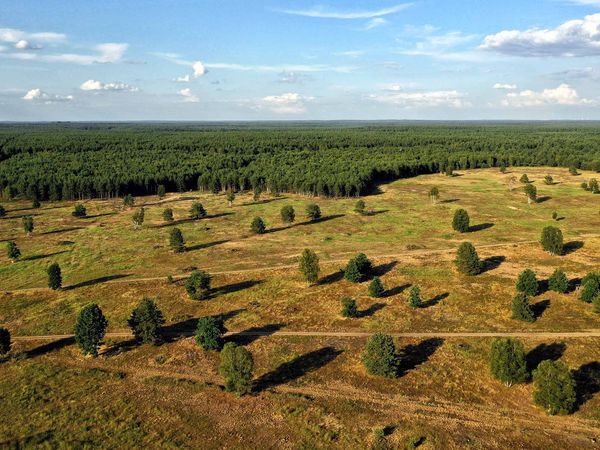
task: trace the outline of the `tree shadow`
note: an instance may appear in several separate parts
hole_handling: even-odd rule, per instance
[[[386,274],[392,270],[398,263],[398,261],[392,261],[388,263],[381,264],[372,268],[372,275],[380,277]]]
[[[433,297],[433,298],[426,301],[422,302],[422,308],[426,308],[434,306],[440,302],[442,300],[448,297],[450,293],[446,292]]]
[[[195,335],[198,324],[199,318],[191,317],[162,327],[161,332],[167,342],[173,342],[179,339]],[[240,309],[236,309],[231,311],[210,316],[223,323],[245,311],[246,311],[245,307]]]
[[[248,345],[255,341],[261,337],[269,336],[282,328],[287,324],[281,323],[276,323],[257,327],[252,327],[240,332],[229,335],[227,338],[228,341],[234,342],[240,345]]]
[[[570,279],[568,284],[568,288],[567,292],[569,293],[573,292],[577,290],[581,284],[582,280],[582,278],[578,277],[574,277],[576,278]]]
[[[399,376],[402,376],[426,362],[444,342],[444,340],[440,338],[430,338],[419,342],[421,343],[407,345],[402,351],[402,356],[400,362]]]
[[[339,214],[335,215],[324,216],[318,219],[301,222],[285,226],[275,227],[265,230],[264,234],[268,234],[277,232],[298,227],[306,226],[325,222],[339,218],[345,216],[345,214]]]
[[[33,213],[29,214],[24,214],[12,216],[5,215],[7,216],[0,217],[0,219],[4,220],[15,219],[21,219],[25,217],[31,216],[32,217],[41,215],[41,213]]]
[[[101,213],[93,215],[85,215],[87,216],[80,218],[83,219],[92,219],[101,217],[108,216],[116,215],[118,213],[114,212],[109,212],[107,213]]]
[[[232,215],[236,214],[233,212],[225,212],[221,213],[211,214],[204,217],[204,219],[211,219],[223,217]]]
[[[373,315],[378,311],[382,309],[387,305],[383,303],[375,303],[368,308],[364,310],[358,312],[358,317],[361,318],[369,317]]]
[[[252,287],[263,283],[263,280],[248,280],[240,282],[225,285],[211,290],[211,295],[223,295],[232,293],[251,288]]]
[[[549,360],[556,361],[560,359],[566,350],[566,344],[562,342],[556,342],[549,344],[541,343],[526,354],[526,365],[528,373],[530,373],[537,368],[540,363],[545,360]]]
[[[578,409],[586,402],[592,398],[594,394],[600,391],[600,362],[594,361],[583,365],[578,369],[573,372],[576,384],[576,408]]]
[[[37,234],[41,235],[47,235],[63,233],[84,229],[84,227],[69,227],[71,228],[57,229],[59,230],[48,231],[40,233]]]
[[[563,254],[566,255],[570,254],[584,247],[584,242],[582,241],[571,241],[563,245]]]
[[[493,270],[497,268],[506,260],[506,256],[494,256],[486,258],[482,262],[482,273],[487,272]]]
[[[481,223],[483,224],[479,224],[471,226],[470,226],[468,231],[471,232],[476,232],[491,228],[492,227],[495,225],[492,223]]]
[[[276,201],[287,199],[289,197],[285,197],[283,196],[281,197],[273,198],[256,201],[245,203],[240,204],[240,206],[248,206],[265,204],[270,203]]]
[[[542,196],[537,198],[536,203],[543,203],[548,201],[552,198],[549,196]]]
[[[230,242],[229,238],[226,240],[222,240],[205,243],[188,246],[185,247],[185,252],[187,252],[204,249]]]
[[[125,341],[121,341],[107,348],[102,352],[102,356],[109,357],[116,356],[120,354],[125,353],[137,347],[141,344],[139,341],[134,338],[132,338]]]
[[[282,364],[274,370],[263,375],[257,379],[254,383],[253,391],[257,393],[297,379],[324,366],[337,358],[343,351],[329,346],[317,350],[306,353],[293,359],[292,361]]]
[[[533,313],[536,319],[540,318],[548,307],[550,306],[550,300],[546,299],[547,300],[543,300],[531,305]]]
[[[23,353],[24,357],[28,359],[44,355],[51,352],[58,350],[75,343],[74,337],[66,337],[42,345],[30,350]]]
[[[320,285],[324,285],[329,284],[340,281],[343,279],[344,273],[342,270],[339,270],[335,272],[319,279],[318,284]]]
[[[411,283],[407,283],[402,285],[396,286],[393,288],[389,289],[384,292],[384,297],[391,297],[400,294],[406,290],[407,289],[411,287]]]
[[[42,259],[47,258],[66,253],[70,253],[69,252],[68,250],[64,250],[56,252],[52,253],[46,254],[32,255],[24,258],[21,258],[22,261],[30,261]]]
[[[366,216],[375,216],[389,212],[388,208],[383,210],[374,211],[370,211],[364,214]]]
[[[450,199],[445,199],[438,202],[442,204],[458,202],[460,200],[457,198],[452,198]]]
[[[128,277],[131,274],[116,274],[114,275],[110,275],[97,278],[85,281],[75,284],[64,287],[63,290],[67,291],[83,287],[86,287],[114,280]]]

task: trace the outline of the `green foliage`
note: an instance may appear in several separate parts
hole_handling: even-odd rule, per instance
[[[230,189],[230,190],[227,191],[227,200],[230,207],[231,207],[236,196],[234,191]]]
[[[197,220],[206,217],[207,213],[205,209],[201,203],[197,202],[193,202],[193,203],[190,209],[190,218]]]
[[[557,212],[555,210],[552,214],[552,219],[554,220],[558,220],[559,216]]]
[[[498,380],[503,382],[509,386],[516,383],[521,383],[525,381],[527,377],[526,359],[523,345],[521,341],[511,338],[497,338],[492,342],[490,356],[490,368],[492,376]]]
[[[600,314],[600,292],[596,294],[592,300],[592,304],[594,308],[594,312],[598,314]]]
[[[171,249],[176,253],[180,253],[185,251],[185,241],[182,233],[179,228],[172,228],[169,233],[169,244]]]
[[[36,198],[32,200],[32,208],[37,209],[41,207],[41,205],[40,201]]]
[[[544,178],[544,183],[547,185],[552,185],[554,182],[553,177],[550,175],[546,175]]]
[[[357,201],[354,208],[354,211],[359,214],[364,215],[366,212],[366,205],[364,201],[364,200],[361,199]]]
[[[600,193],[600,186],[597,180],[593,178],[588,181],[588,190],[592,192],[593,194],[597,194]]]
[[[591,303],[594,298],[600,291],[600,273],[595,272],[591,272],[582,279],[582,282],[579,295],[579,299],[587,303]]]
[[[82,204],[76,204],[72,213],[72,217],[82,218],[87,216],[87,212],[86,207]]]
[[[369,278],[371,274],[372,270],[372,264],[364,253],[360,253],[350,260],[347,265],[344,271],[344,278],[349,281],[357,283],[365,280]]]
[[[390,378],[394,378],[398,376],[399,366],[399,357],[392,337],[388,335],[378,333],[370,337],[361,356],[362,361],[368,373],[375,375],[382,376]]]
[[[341,316],[349,318],[355,318],[359,315],[356,301],[352,298],[346,297],[341,300],[342,307]]]
[[[191,299],[196,300],[200,300],[208,298],[210,294],[211,276],[207,272],[200,270],[194,270],[190,275],[186,281],[185,286],[187,292]]]
[[[24,231],[28,234],[30,234],[34,229],[34,224],[33,217],[31,216],[24,216],[22,219],[22,223]]]
[[[254,363],[252,355],[247,349],[232,342],[227,342],[221,351],[220,358],[219,372],[225,380],[225,391],[232,392],[238,395],[242,395],[250,392],[252,387],[252,378]]]
[[[558,293],[566,293],[569,288],[569,281],[564,271],[560,269],[556,269],[550,277],[548,283],[549,281],[549,289]]]
[[[512,307],[512,318],[518,320],[529,322],[535,322],[535,316],[532,309],[530,303],[529,298],[524,292],[520,292],[513,298]]]
[[[412,286],[409,292],[409,305],[414,308],[420,308],[423,306],[421,297],[420,292],[420,288],[416,286]]]
[[[61,269],[58,263],[52,263],[47,269],[48,281],[48,285],[51,289],[56,290],[60,289],[62,285],[62,278]]]
[[[563,235],[560,229],[556,227],[551,226],[547,226],[542,230],[541,241],[540,241],[543,249],[551,254],[556,255],[561,255],[564,250],[563,239]]]
[[[262,193],[262,189],[260,185],[256,185],[253,189],[253,200],[254,202],[258,202]]]
[[[160,198],[158,199],[162,199],[164,198],[166,194],[166,190],[165,186],[161,184],[161,185],[158,186],[157,191],[157,196]]]
[[[129,207],[133,207],[135,201],[134,197],[130,194],[128,194],[123,197],[123,202],[124,206]]]
[[[305,279],[309,284],[313,284],[317,282],[320,269],[319,264],[319,259],[315,252],[309,249],[304,249],[300,259],[299,265],[299,269]]]
[[[99,347],[105,335],[108,323],[100,308],[97,304],[89,304],[82,308],[77,318],[74,332],[76,341],[81,350],[84,355],[91,355],[97,358]]]
[[[462,209],[457,209],[454,214],[453,219],[452,226],[454,230],[459,232],[464,233],[469,231],[470,219],[468,214],[466,210]]]
[[[17,244],[13,241],[9,241],[7,244],[7,257],[13,261],[16,261],[21,255],[20,249],[18,248]]]
[[[531,184],[526,184],[524,187],[524,192],[527,198],[529,203],[536,203],[537,201],[537,189],[535,185]]]
[[[316,204],[312,203],[306,206],[306,214],[311,221],[317,220],[321,218],[321,212],[320,207]]]
[[[589,187],[587,182],[582,182],[581,185],[580,185],[583,190],[588,191],[589,191]]]
[[[260,217],[256,217],[252,220],[250,229],[253,233],[258,234],[264,234],[266,230],[266,226],[264,220]]]
[[[520,182],[526,184],[526,183],[530,183],[530,181],[527,175],[528,174],[523,174],[520,179]]]
[[[439,188],[434,186],[430,189],[429,194],[430,199],[432,202],[436,202],[439,198],[440,193]]]
[[[293,223],[295,219],[295,211],[292,205],[286,205],[282,207],[280,212],[281,218],[284,223]]]
[[[11,348],[11,335],[9,331],[5,328],[0,327],[0,356],[3,356],[9,353]]]
[[[211,316],[199,318],[195,334],[195,342],[206,351],[215,351],[220,350],[223,344],[223,335],[225,331],[223,321]]]
[[[130,317],[127,322],[134,335],[135,339],[143,343],[159,344],[161,338],[160,330],[165,321],[162,313],[158,308],[154,301],[148,298],[144,298],[132,312]]]
[[[466,275],[476,275],[482,272],[483,265],[479,258],[474,246],[469,242],[464,242],[459,245],[455,261],[455,264],[459,273]]]
[[[171,222],[175,220],[174,219],[173,210],[170,208],[165,208],[163,211],[162,216],[163,220],[167,222]]]
[[[384,286],[379,277],[374,277],[370,284],[369,283],[368,291],[369,295],[374,298],[378,298],[382,297],[385,291],[385,290]]]
[[[516,289],[520,292],[524,293],[529,296],[535,296],[539,290],[539,286],[536,275],[534,271],[530,269],[526,269],[519,274],[516,284]]]
[[[551,415],[560,414],[568,414],[573,411],[576,400],[576,385],[574,377],[568,367],[562,361],[543,360],[533,372],[533,377],[534,391],[533,396],[535,403],[545,409],[547,413]]]
[[[579,173],[577,167],[573,166],[570,166],[569,169],[569,173],[574,176],[579,175]]]
[[[133,214],[132,219],[132,224],[133,222],[135,228],[141,227],[143,224],[145,216],[145,211],[144,207],[141,207]]]

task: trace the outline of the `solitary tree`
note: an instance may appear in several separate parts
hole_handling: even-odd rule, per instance
[[[148,298],[144,298],[133,311],[128,321],[128,325],[132,329],[135,339],[143,343],[151,343],[155,344],[159,343],[161,338],[160,329],[164,322],[163,314],[158,308],[154,301]]]
[[[399,359],[393,339],[390,335],[378,333],[370,337],[361,356],[362,361],[369,374],[381,376],[390,378],[394,378],[398,376],[399,366]]]
[[[174,219],[173,211],[171,208],[167,208],[163,210],[162,216],[164,221],[168,222],[172,222]]]
[[[14,262],[15,261],[21,256],[21,254],[20,250],[17,245],[14,241],[9,241],[7,244],[7,255],[9,259]]]
[[[224,345],[220,355],[220,362],[219,371],[225,380],[225,390],[234,393],[239,396],[251,392],[251,384],[254,365],[252,354],[244,347],[240,346],[233,342],[229,342]]]
[[[543,360],[533,372],[534,391],[533,396],[535,403],[545,409],[549,415],[562,414],[567,414],[573,411],[576,400],[576,384],[573,375],[567,366],[562,361]]]
[[[544,178],[544,183],[547,185],[552,185],[554,182],[553,177],[550,175],[546,175]]]
[[[130,194],[128,194],[124,196],[123,201],[124,206],[129,207],[133,207],[135,201],[134,197]]]
[[[313,284],[317,282],[320,269],[319,264],[319,259],[315,252],[309,249],[304,249],[300,259],[299,265],[299,269],[305,279],[309,284]]]
[[[308,217],[311,221],[317,220],[321,218],[321,212],[320,207],[316,204],[313,203],[306,206],[306,213]]]
[[[223,321],[211,316],[207,316],[199,319],[198,322],[195,337],[196,343],[206,351],[215,351],[220,350],[223,344],[223,335],[225,331]]]
[[[164,198],[166,194],[166,190],[164,184],[163,186],[162,184],[158,186],[157,191],[157,196],[160,198],[158,199],[162,199]]]
[[[197,220],[206,217],[207,214],[205,209],[202,204],[198,202],[194,202],[191,207],[190,210],[190,218]]]
[[[254,187],[253,192],[253,200],[254,202],[258,202],[262,193],[262,188],[258,185]]]
[[[409,305],[414,308],[418,308],[422,307],[422,301],[420,293],[420,288],[416,286],[413,286],[409,292]]]
[[[183,235],[179,228],[172,228],[169,233],[169,244],[172,250],[176,253],[182,253],[185,249],[185,243]]]
[[[439,198],[440,192],[438,188],[434,186],[434,187],[431,188],[429,192],[429,197],[432,203],[436,203]]]
[[[600,193],[600,186],[597,180],[593,178],[589,180],[588,185],[588,189],[594,194]]]
[[[293,223],[295,219],[295,211],[292,205],[286,205],[282,207],[280,212],[281,218],[284,223]]]
[[[570,175],[576,176],[580,174],[579,173],[577,167],[573,166],[571,166],[570,165],[569,170]]]
[[[525,184],[530,183],[530,181],[527,175],[528,174],[523,174],[520,179],[520,182]]]
[[[532,309],[529,301],[529,297],[523,292],[519,292],[514,298],[512,304],[512,318],[518,320],[529,322],[535,322],[535,316]]]
[[[535,203],[537,202],[537,188],[532,184],[526,184],[524,188],[525,195],[527,196],[528,204]]]
[[[569,281],[564,271],[560,269],[556,269],[550,277],[548,283],[549,281],[549,289],[556,292],[561,293],[567,293],[569,286]]]
[[[364,201],[364,200],[361,199],[356,202],[354,210],[357,213],[363,215],[366,213],[366,205]]]
[[[526,269],[519,274],[516,284],[516,289],[521,292],[529,296],[533,296],[537,294],[539,287],[536,275],[534,271],[530,269]]]
[[[81,350],[84,355],[98,356],[98,349],[105,335],[108,323],[100,308],[97,304],[89,304],[81,309],[77,319],[74,332],[76,341]]]
[[[368,278],[371,274],[372,270],[372,264],[365,254],[361,253],[350,260],[347,265],[344,271],[344,276],[346,280],[357,283],[363,281]]]
[[[490,356],[490,369],[493,377],[509,386],[516,383],[521,383],[525,381],[527,377],[526,359],[523,345],[521,341],[511,338],[497,338],[492,342]]]
[[[24,230],[27,234],[28,236],[32,231],[33,233],[34,225],[33,216],[24,216],[22,219],[23,228]]]
[[[352,298],[346,297],[342,299],[342,307],[341,316],[349,318],[354,318],[358,317],[358,311],[356,301]]]
[[[589,191],[589,187],[587,182],[583,181],[580,185],[583,190],[588,191]]]
[[[454,230],[463,233],[469,231],[470,218],[466,210],[462,209],[457,209],[454,214],[452,225]]]
[[[591,303],[593,299],[600,291],[600,274],[593,272],[591,272],[583,278],[581,286],[579,295],[579,299],[587,303]]]
[[[229,207],[231,207],[236,196],[234,191],[231,188],[227,193],[227,199]]]
[[[73,217],[80,218],[86,217],[87,213],[86,207],[82,204],[76,204],[74,208],[72,215]]]
[[[508,177],[507,182],[508,187],[511,192],[513,191],[517,183],[517,179],[516,176],[512,175],[513,176]]]
[[[264,234],[266,230],[266,226],[265,223],[261,217],[256,217],[252,220],[251,227],[251,231],[256,234]]]
[[[9,353],[11,348],[11,337],[10,332],[5,328],[1,328],[0,326],[0,356],[3,356]]]
[[[37,198],[33,198],[32,202],[32,206],[30,206],[34,209],[37,209],[41,207],[41,203],[39,199]]]
[[[503,162],[501,162],[499,166],[499,169],[501,173],[505,173],[507,169],[506,164]]]
[[[62,278],[61,269],[58,263],[52,263],[47,269],[48,281],[48,285],[51,289],[56,290],[60,289],[62,285]]]
[[[455,263],[458,271],[463,274],[468,275],[476,275],[482,272],[482,265],[474,246],[469,242],[462,242],[458,248]]]
[[[368,292],[371,297],[378,298],[382,297],[385,291],[384,286],[379,277],[374,277],[370,284],[369,283]]]
[[[196,300],[200,300],[208,298],[210,293],[211,277],[207,272],[200,270],[194,270],[190,275],[186,281],[185,286],[187,292],[191,299]]]
[[[541,239],[541,244],[543,249],[553,255],[561,255],[564,250],[563,239],[563,235],[560,229],[556,227],[552,226],[547,226],[542,230]]]
[[[144,221],[145,215],[145,211],[144,207],[141,207],[133,214],[132,218],[132,222],[134,226],[136,229],[142,226]]]

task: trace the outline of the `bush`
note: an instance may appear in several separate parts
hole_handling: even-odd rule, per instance
[[[537,188],[532,184],[526,184],[524,188],[524,192],[527,197],[528,201],[528,203],[536,203],[537,201]]]
[[[434,186],[430,189],[429,194],[430,199],[434,204],[439,198],[440,192],[438,188]]]
[[[454,214],[452,225],[454,230],[462,233],[470,231],[469,230],[470,219],[466,210],[462,209],[457,209]]]
[[[294,208],[290,205],[286,205],[282,207],[280,212],[282,221],[285,223],[293,223],[295,219],[295,212]]]
[[[525,184],[526,183],[530,183],[530,181],[527,175],[528,174],[523,174],[520,179],[520,182]]]
[[[535,272],[531,269],[527,269],[519,274],[516,284],[516,289],[520,292],[522,292],[530,296],[534,296],[537,294],[539,287]]]
[[[206,217],[207,213],[205,209],[202,204],[198,202],[194,202],[191,207],[190,210],[190,218],[197,220]]]
[[[360,282],[365,280],[371,275],[372,269],[372,264],[364,253],[360,253],[349,261],[345,269],[344,274],[345,279],[352,282]]]
[[[10,332],[5,328],[1,328],[0,326],[0,356],[3,356],[9,353],[11,348],[11,337]]]
[[[203,317],[198,320],[195,336],[196,343],[206,351],[215,351],[220,350],[223,344],[223,336],[225,329],[222,320],[219,320],[214,317],[207,316],[209,317]]]
[[[166,194],[166,190],[164,184],[163,186],[162,184],[158,186],[157,191],[157,196],[160,198],[158,199],[162,199],[164,198]]]
[[[544,178],[544,183],[547,185],[552,185],[554,182],[553,177],[550,175],[546,175]]]
[[[591,303],[593,299],[600,291],[600,274],[593,272],[591,272],[583,278],[579,295],[579,299],[587,303]]]
[[[229,191],[228,189],[226,196],[228,203],[229,206],[231,207],[234,201],[236,196],[234,191],[230,189]]]
[[[574,176],[579,175],[579,173],[577,167],[573,166],[569,167],[569,173]]]
[[[397,377],[399,369],[399,359],[392,336],[379,333],[370,337],[361,356],[362,361],[369,374],[393,378]]]
[[[223,348],[220,355],[220,360],[219,373],[225,378],[225,390],[234,393],[238,395],[242,395],[251,391],[251,383],[254,364],[252,355],[247,349],[232,342],[228,342]]]
[[[529,301],[529,297],[523,292],[519,292],[514,298],[512,304],[512,318],[518,320],[529,322],[535,322],[535,316],[532,309]]]
[[[74,217],[81,218],[86,217],[87,213],[86,207],[82,204],[76,204],[74,208],[72,215]]]
[[[21,255],[20,249],[18,248],[17,244],[13,241],[9,241],[7,244],[7,257],[13,261],[16,261]]]
[[[133,214],[132,219],[132,224],[133,222],[135,228],[141,227],[143,224],[145,216],[145,211],[144,207],[142,207],[139,209]]]
[[[250,227],[252,232],[256,234],[264,234],[266,230],[266,226],[265,223],[262,218],[258,217],[255,217],[252,222]]]
[[[207,272],[200,270],[194,270],[190,275],[186,281],[185,286],[187,292],[191,299],[196,300],[200,300],[208,298],[210,293],[211,276]]]
[[[350,297],[342,298],[342,309],[341,314],[343,317],[354,318],[358,317],[358,311],[356,301]]]
[[[574,378],[568,367],[562,361],[543,360],[533,372],[534,391],[533,396],[535,403],[544,408],[549,415],[562,414],[567,414],[573,411],[576,400],[576,386]]]
[[[24,216],[22,219],[22,223],[24,231],[29,235],[34,229],[34,224],[33,217],[31,216]]]
[[[557,219],[558,221],[559,215],[555,210],[552,214],[552,219],[556,221]]]
[[[54,263],[49,266],[47,270],[48,280],[48,285],[51,289],[56,290],[60,289],[62,285],[62,278],[61,269],[58,263]]]
[[[163,210],[162,216],[163,220],[167,222],[171,222],[175,220],[174,219],[173,211],[171,208],[167,208]]]
[[[308,217],[311,221],[317,220],[321,218],[321,212],[320,207],[316,204],[309,204],[306,208],[306,213]]]
[[[160,329],[164,322],[163,314],[158,308],[154,301],[148,298],[144,298],[133,311],[127,322],[134,335],[135,339],[143,343],[150,343],[157,344],[161,341]]]
[[[366,205],[364,201],[364,200],[361,199],[356,202],[354,210],[357,213],[363,215],[366,213]]]
[[[185,243],[183,235],[179,228],[172,228],[169,233],[169,244],[172,250],[176,253],[182,253],[185,249]]]
[[[549,280],[549,289],[555,292],[562,293],[566,293],[569,288],[569,281],[564,271],[560,269],[556,269],[550,277]]]
[[[473,245],[469,242],[462,242],[458,249],[455,263],[458,271],[463,274],[468,275],[476,275],[481,273],[483,266]]]
[[[409,294],[409,305],[414,308],[418,308],[422,307],[422,301],[420,293],[420,288],[416,286],[413,286],[410,291]]]
[[[135,201],[135,200],[131,194],[127,194],[123,199],[123,204],[128,207],[132,207],[134,205]]]
[[[523,345],[521,341],[510,338],[496,338],[492,343],[490,355],[490,369],[493,377],[509,386],[516,383],[521,383],[525,381],[527,377],[526,359]]]
[[[582,182],[581,185],[580,185],[583,190],[588,191],[589,191],[589,187],[587,182]]]
[[[108,323],[100,308],[97,304],[89,304],[81,309],[77,319],[74,332],[75,336],[75,340],[85,356],[89,354],[97,358],[98,354],[98,349],[105,335]]]
[[[556,255],[561,255],[564,249],[563,242],[563,236],[561,231],[558,227],[549,226],[542,229],[541,241],[540,241],[543,249],[551,254]]]
[[[600,187],[598,181],[595,179],[590,179],[588,182],[588,190],[595,194],[600,193]]]
[[[383,284],[380,279],[379,277],[374,277],[370,284],[369,283],[368,291],[369,295],[374,298],[378,298],[382,297],[385,291]]]
[[[305,279],[309,284],[313,284],[317,282],[320,269],[319,266],[319,259],[315,252],[309,249],[304,249],[300,259],[299,265],[299,269]]]

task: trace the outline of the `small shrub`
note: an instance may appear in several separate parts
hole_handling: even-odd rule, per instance
[[[20,249],[18,248],[17,244],[13,241],[9,241],[7,244],[7,254],[8,258],[12,261],[16,261],[21,255]]]
[[[174,220],[173,210],[170,208],[165,208],[163,211],[162,216],[163,220],[167,222],[173,222]]]
[[[134,205],[135,201],[134,197],[130,194],[128,194],[123,198],[123,202],[124,206],[131,207]]]
[[[550,277],[549,280],[549,289],[555,292],[562,293],[566,293],[569,288],[569,281],[564,271],[560,269],[556,269]]]
[[[169,244],[171,249],[176,253],[182,253],[185,249],[185,241],[182,233],[179,228],[172,228],[169,233]]]
[[[306,214],[311,221],[317,220],[321,218],[321,212],[320,207],[316,204],[312,203],[314,204],[309,204],[306,208]]]
[[[83,204],[76,204],[74,208],[72,215],[74,217],[81,218],[86,217],[87,213],[86,208]]]
[[[190,218],[196,220],[202,219],[202,218],[206,217],[207,213],[205,209],[202,204],[198,202],[194,202],[191,207],[190,210]]]
[[[520,179],[519,181],[522,183],[527,184],[525,183],[530,183],[530,181],[527,175],[528,174],[523,174]]]
[[[454,214],[452,226],[454,230],[459,232],[464,233],[469,231],[470,219],[468,214],[466,210],[462,209],[457,209]]]
[[[520,292],[522,292],[530,296],[535,296],[539,289],[539,285],[534,271],[530,269],[527,269],[520,273],[516,283],[516,289]]]
[[[299,269],[305,279],[309,284],[313,284],[317,282],[320,269],[319,266],[319,259],[315,252],[309,249],[304,249],[300,259],[299,265]]]
[[[74,332],[76,341],[81,350],[84,355],[91,355],[97,358],[99,347],[105,335],[108,323],[100,308],[97,304],[89,304],[81,309],[77,319]]]
[[[266,226],[265,223],[262,218],[258,217],[255,217],[252,221],[251,226],[250,228],[253,233],[258,234],[264,234],[266,230]]]
[[[366,213],[366,206],[365,202],[361,199],[356,202],[354,210],[357,213],[363,215]]]
[[[379,277],[374,277],[370,284],[369,283],[368,291],[369,295],[374,298],[378,298],[382,297],[385,291],[383,284],[380,279]]]
[[[483,266],[473,245],[469,242],[464,242],[458,247],[455,263],[458,271],[463,274],[468,275],[476,275],[482,272]]]
[[[207,272],[200,270],[194,270],[190,275],[186,281],[185,286],[187,292],[191,299],[196,300],[202,300],[208,298],[210,293],[211,277]]]
[[[48,285],[51,289],[56,290],[60,289],[62,285],[62,278],[61,269],[58,263],[54,263],[49,266],[47,270],[48,280]]]
[[[579,299],[587,303],[591,303],[593,299],[600,291],[600,274],[594,272],[590,272],[582,281],[579,295]]]
[[[284,223],[293,223],[295,219],[295,211],[292,205],[286,205],[282,207],[280,212],[281,218]]]
[[[512,318],[518,320],[529,322],[535,322],[535,316],[532,309],[529,301],[529,297],[523,292],[519,292],[513,299],[512,308]]]
[[[421,308],[422,306],[422,301],[420,293],[420,288],[416,286],[412,286],[410,291],[409,294],[409,305],[414,308]]]
[[[166,190],[164,184],[163,186],[162,184],[158,186],[157,191],[157,196],[160,198],[158,199],[162,199],[164,198],[166,194]]]
[[[341,316],[349,318],[354,318],[358,317],[358,311],[356,301],[351,298],[347,297],[342,299],[342,307]]]

